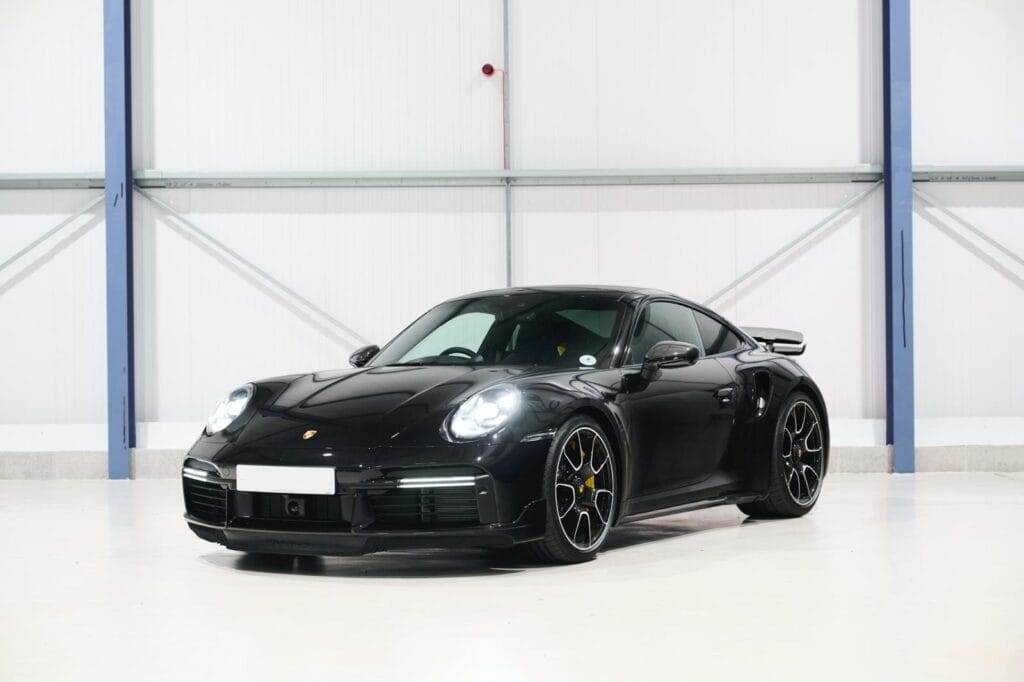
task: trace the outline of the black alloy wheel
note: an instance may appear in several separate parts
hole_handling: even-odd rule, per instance
[[[616,473],[614,456],[607,437],[599,425],[588,417],[576,417],[571,419],[558,430],[549,451],[544,486],[547,493],[547,525],[545,538],[532,544],[535,554],[544,561],[559,563],[574,563],[592,559],[604,542],[613,523],[616,501]]]
[[[787,399],[780,410],[774,434],[768,494],[762,499],[738,505],[741,511],[754,518],[788,518],[802,516],[811,510],[819,497],[826,470],[827,451],[819,412],[811,398],[802,392],[796,392]]]

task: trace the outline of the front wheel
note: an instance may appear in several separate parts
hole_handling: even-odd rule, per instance
[[[806,394],[798,392],[791,395],[782,406],[774,434],[768,495],[764,499],[738,505],[742,512],[754,518],[790,518],[802,516],[813,508],[819,496],[825,472],[826,456],[825,441],[819,414],[812,400]]]
[[[577,563],[592,559],[603,545],[611,526],[617,501],[614,457],[607,436],[596,422],[588,417],[581,416],[570,419],[557,431],[548,455],[544,479],[547,517],[545,538],[530,544],[535,555],[543,561],[554,563]]]

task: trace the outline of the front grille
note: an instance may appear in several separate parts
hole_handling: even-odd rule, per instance
[[[475,489],[472,485],[466,487],[393,489],[381,494],[370,495],[369,499],[375,519],[373,527],[420,528],[427,526],[450,526],[475,525],[479,523],[479,515]]]
[[[297,520],[327,522],[342,522],[341,497],[337,495],[290,495],[271,493],[252,493],[252,519],[261,520]],[[289,513],[289,501],[299,506],[293,506]]]
[[[228,513],[227,505],[228,501],[226,490],[218,484],[183,478],[184,493],[186,510],[189,515],[201,520],[213,523],[222,524],[226,522]]]

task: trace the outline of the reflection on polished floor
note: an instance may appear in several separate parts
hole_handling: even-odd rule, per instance
[[[625,680],[701,678],[776,680],[899,679],[1024,680],[1024,474],[832,475],[817,509],[804,520],[749,522],[734,508],[719,508],[622,527],[612,534],[608,550],[593,563],[566,567],[538,566],[483,552],[397,552],[358,558],[279,560],[247,556],[195,539],[182,522],[179,484],[175,481],[0,481],[0,620],[0,680],[115,679],[303,679],[313,674],[343,679]]]

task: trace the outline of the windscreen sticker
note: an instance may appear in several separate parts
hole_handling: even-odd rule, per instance
[[[586,354],[579,357],[579,363],[583,366],[592,366],[596,364],[596,358],[592,355]]]

